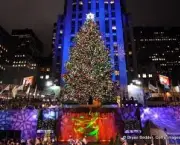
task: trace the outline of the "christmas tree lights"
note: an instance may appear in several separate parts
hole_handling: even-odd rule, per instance
[[[86,103],[90,95],[91,97],[100,101],[104,100],[108,100],[112,95],[113,84],[111,79],[111,75],[112,71],[111,68],[111,64],[109,60],[109,53],[106,49],[104,43],[102,39],[99,31],[96,24],[93,20],[94,19],[87,19],[87,20],[82,28],[75,38],[74,41],[74,45],[71,49],[70,54],[70,58],[68,62],[66,64],[66,68],[67,72],[63,75],[63,78],[65,83],[63,91],[63,97],[64,101],[66,101],[70,100],[82,104]]]

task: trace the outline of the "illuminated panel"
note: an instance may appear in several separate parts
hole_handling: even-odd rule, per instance
[[[30,138],[34,138],[36,135],[37,120],[38,112],[37,110],[31,110],[25,109],[27,110],[19,110],[15,111],[15,110],[4,111],[0,111],[0,129],[3,130],[16,130],[21,131],[21,139],[25,139],[25,140]]]
[[[59,137],[59,141],[67,141],[71,135],[73,139],[81,139],[85,136],[87,136],[88,141],[107,141],[116,136],[116,131],[114,114],[112,113],[99,113],[95,112],[97,113],[66,113],[62,115],[61,121],[61,125],[60,127],[61,133]]]
[[[160,108],[142,108],[141,111],[141,118],[142,126],[144,126],[146,125],[148,120],[149,120],[155,125],[161,129],[163,130],[166,129],[168,134],[179,134],[180,136],[180,107],[166,107],[162,108],[164,107]]]

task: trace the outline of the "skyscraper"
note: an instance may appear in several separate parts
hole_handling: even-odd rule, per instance
[[[10,51],[11,37],[6,30],[4,30],[1,26],[0,28],[0,84],[3,83],[4,83],[3,80],[3,74],[6,70],[7,69],[7,65],[9,65],[10,61],[9,57],[10,55]]]
[[[158,74],[160,74],[168,76],[176,82],[180,79],[179,75],[180,69],[180,28],[178,27],[135,27],[134,30],[135,42],[137,51],[138,61],[138,69],[139,77],[144,78],[142,79],[147,80],[150,78],[157,77]],[[153,64],[156,71],[156,74],[152,75],[149,65],[150,63]],[[145,66],[150,70],[147,72],[141,68]]]
[[[59,16],[58,20],[56,24],[56,30],[55,37],[53,41],[54,45],[53,54],[53,68],[55,76],[60,78],[60,76],[66,72],[65,65],[69,58],[69,50],[73,45],[72,41],[76,34],[79,30],[86,20],[87,14],[91,13],[94,15],[96,23],[98,24],[101,33],[105,42],[106,47],[109,49],[112,64],[114,72],[112,76],[112,80],[118,82],[122,86],[126,86],[128,82],[127,77],[127,72],[128,70],[126,64],[126,60],[128,59],[126,54],[127,52],[125,48],[125,30],[123,29],[127,22],[127,18],[125,14],[125,10],[123,2],[120,0],[66,0],[65,8],[65,12],[63,16]],[[133,53],[131,50],[131,55]]]

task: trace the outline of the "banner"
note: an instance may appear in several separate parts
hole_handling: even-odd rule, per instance
[[[161,84],[165,86],[169,86],[170,85],[170,81],[168,77],[167,76],[159,75],[159,79]]]
[[[25,86],[32,85],[34,80],[34,76],[28,76],[30,77],[25,77],[23,80],[23,85]]]
[[[148,86],[149,90],[154,91],[152,92],[157,92],[158,90],[158,88],[157,88],[151,84],[149,82]]]

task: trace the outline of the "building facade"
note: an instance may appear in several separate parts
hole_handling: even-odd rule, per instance
[[[4,83],[3,74],[6,72],[7,68],[7,67],[10,63],[10,54],[11,44],[10,46],[11,42],[11,37],[8,32],[1,27],[0,28],[0,84]]]
[[[134,40],[136,45],[138,62],[138,69],[139,77],[144,79],[148,79],[153,77],[157,78],[157,75],[161,74],[164,75],[168,76],[172,79],[178,80],[179,78],[178,78],[180,71],[180,28],[176,27],[167,28],[163,27],[135,27],[134,30]],[[144,72],[143,67],[149,68],[149,64],[153,64],[156,71],[152,77],[152,73],[150,73]],[[151,72],[151,70],[148,71]]]
[[[38,68],[38,74],[36,78],[36,82],[38,83],[36,83],[39,90],[43,90],[47,85],[48,82],[52,82],[53,81],[52,78],[52,57],[41,57],[40,61],[39,59]]]
[[[32,76],[36,76],[37,74],[37,61],[41,54],[43,49],[43,47],[42,43],[37,37],[31,29],[21,29],[19,30],[12,30],[12,34],[11,37],[13,41],[13,49],[12,51],[10,64],[8,65],[7,70],[4,75],[4,83],[11,84],[21,84],[24,77]]]
[[[86,20],[87,13],[91,13],[95,15],[95,20],[99,27],[101,33],[105,42],[106,46],[109,50],[111,58],[111,62],[113,65],[114,74],[113,72],[112,80],[118,82],[121,86],[125,86],[128,84],[127,73],[130,67],[128,66],[130,63],[126,64],[126,62],[130,62],[130,59],[127,57],[132,57],[134,51],[126,49],[127,48],[132,49],[132,44],[131,47],[127,46],[129,40],[129,45],[131,38],[126,35],[126,32],[129,32],[128,25],[129,23],[125,11],[125,7],[123,1],[119,0],[66,0],[65,8],[65,12],[63,16],[59,16],[56,25],[56,32],[54,36],[56,36],[53,41],[54,42],[53,53],[53,72],[57,78],[61,79],[61,75],[66,72],[65,68],[65,64],[69,58],[69,50],[72,45],[72,41],[76,34],[79,30]],[[132,72],[136,69],[131,69],[131,73]],[[126,55],[128,51],[130,55]],[[132,62],[132,68],[134,64]]]

